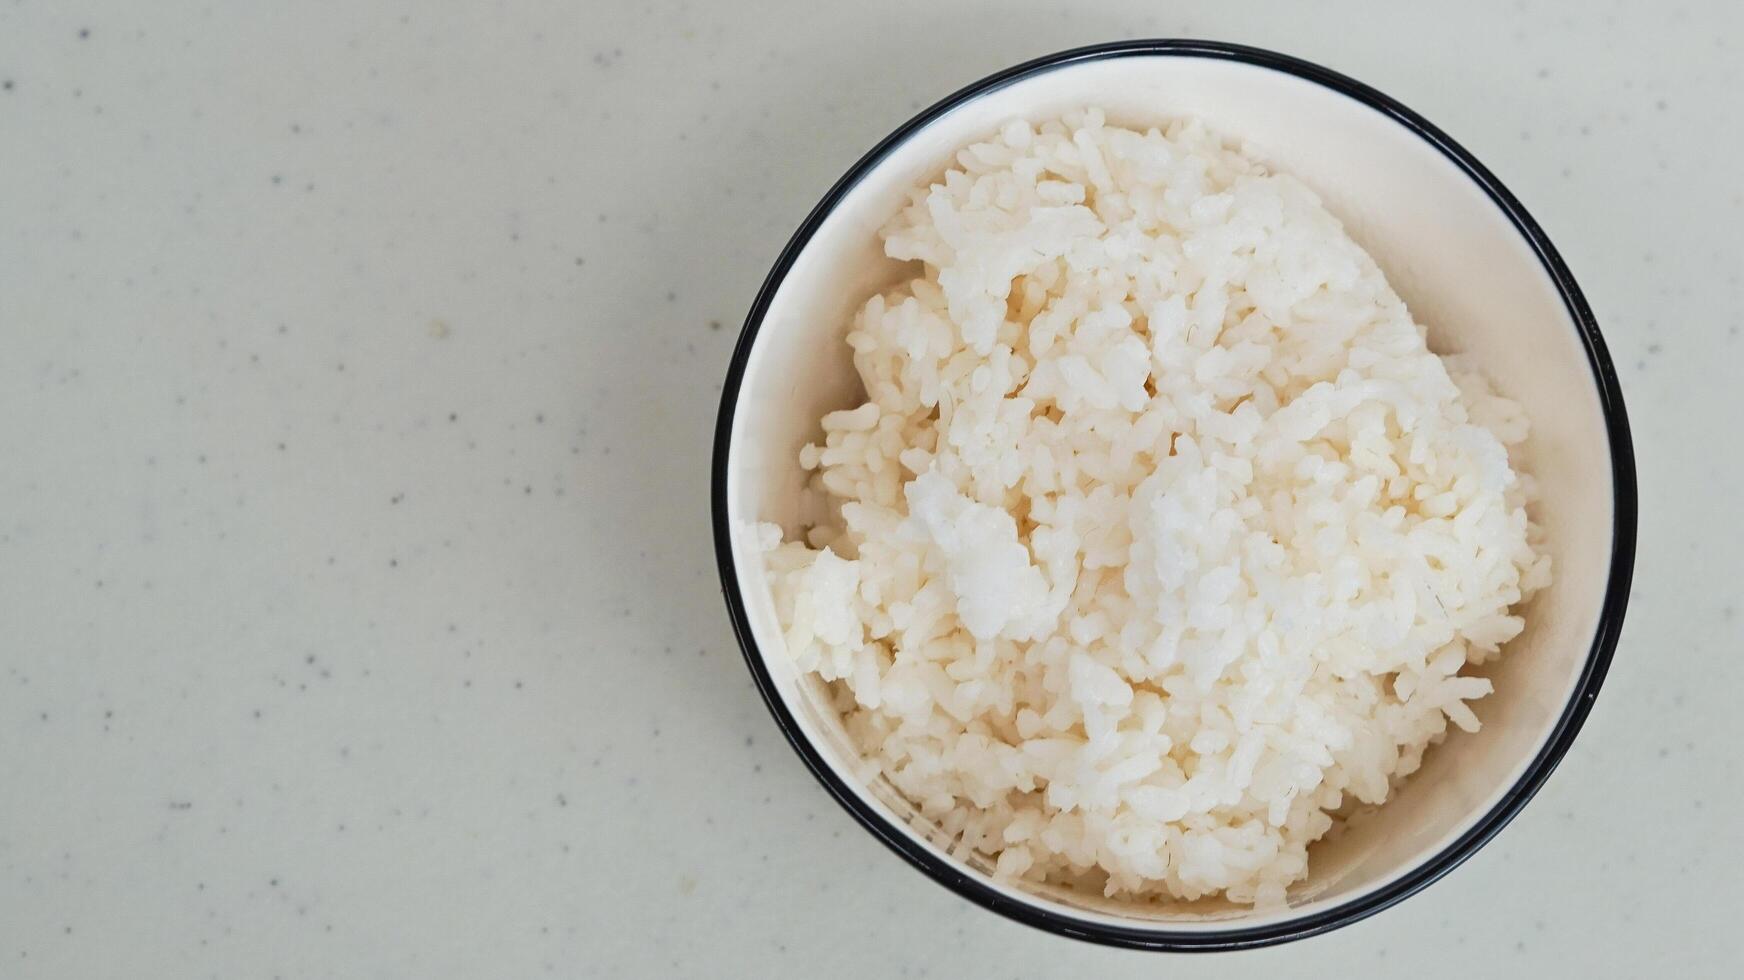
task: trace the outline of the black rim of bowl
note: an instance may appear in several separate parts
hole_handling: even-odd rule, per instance
[[[1404,900],[1448,873],[1494,837],[1535,794],[1567,751],[1592,706],[1612,658],[1624,615],[1633,569],[1637,504],[1632,442],[1616,373],[1590,308],[1558,252],[1514,195],[1465,149],[1418,114],[1371,87],[1308,61],[1249,46],[1202,40],[1160,39],[1117,42],[1063,51],[1004,70],[965,87],[914,116],[862,157],[822,198],[784,248],[756,297],[730,362],[716,427],[712,467],[712,516],[719,573],[736,637],[762,696],[786,738],[824,787],[865,829],[921,871],[963,897],[1005,917],[1054,933],[1113,946],[1174,951],[1226,950],[1264,946],[1308,937],[1350,924]],[[733,555],[726,496],[732,425],[746,364],[769,305],[794,261],[845,194],[898,145],[951,110],[1011,83],[1068,65],[1099,60],[1156,56],[1200,58],[1246,63],[1304,79],[1358,101],[1416,134],[1460,168],[1512,222],[1555,284],[1583,342],[1607,425],[1615,492],[1611,566],[1598,625],[1576,689],[1548,739],[1519,780],[1488,813],[1446,848],[1381,888],[1315,914],[1251,926],[1187,931],[1167,928],[1117,925],[1083,918],[1019,901],[994,889],[977,874],[922,847],[861,800],[806,739],[776,689],[750,629]]]

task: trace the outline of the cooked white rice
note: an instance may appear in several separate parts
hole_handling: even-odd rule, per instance
[[[888,256],[916,262],[915,278],[866,302],[848,336],[868,400],[822,418],[823,444],[805,446],[800,461],[839,509],[839,522],[782,545],[780,528],[764,528],[775,605],[796,665],[829,681],[849,733],[901,793],[948,834],[994,861],[998,874],[1102,889],[1108,895],[1277,903],[1307,871],[1308,847],[1354,805],[1382,803],[1448,727],[1479,728],[1469,702],[1491,692],[1490,681],[1460,672],[1493,657],[1524,625],[1509,609],[1551,578],[1525,510],[1530,483],[1511,468],[1507,448],[1527,436],[1521,411],[1451,357],[1438,357],[1371,259],[1301,182],[1265,168],[1191,120],[1142,133],[1110,125],[1093,109],[1036,127],[1018,121],[958,154],[955,168],[921,189],[881,233]]]

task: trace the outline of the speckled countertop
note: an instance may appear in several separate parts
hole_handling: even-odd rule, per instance
[[[1744,777],[1739,768],[1743,553],[1735,500],[1744,458],[1722,443],[1743,419],[1742,6],[1467,2],[1432,18],[1422,5],[902,3],[311,2],[276,4],[0,1],[0,978],[696,976],[1305,976],[1719,976],[1744,967]],[[1284,49],[1357,75],[1421,110],[1488,162],[1536,212],[1579,275],[1616,353],[1634,420],[1643,494],[1636,596],[1612,675],[1581,740],[1539,797],[1495,843],[1426,894],[1342,932],[1280,949],[1186,961],[1089,947],[1033,932],[968,906],[884,852],[825,797],[782,741],[750,686],[717,595],[704,479],[719,384],[738,321],[780,244],[837,173],[918,106],[1000,66],[1072,44],[1139,35],[1205,35]]]

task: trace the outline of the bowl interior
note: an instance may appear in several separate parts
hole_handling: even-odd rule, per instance
[[[1374,107],[1287,72],[1233,61],[1148,53],[1065,64],[1015,81],[959,104],[895,146],[844,194],[797,256],[768,305],[746,364],[731,426],[725,489],[736,570],[753,639],[798,727],[846,784],[899,833],[945,857],[949,845],[855,753],[813,681],[797,677],[788,663],[749,523],[775,520],[790,532],[821,513],[796,462],[800,446],[817,436],[822,413],[857,404],[862,392],[843,340],[851,315],[871,292],[898,279],[905,269],[883,256],[876,234],[912,185],[938,177],[958,149],[1014,117],[1040,121],[1077,106],[1100,105],[1113,123],[1144,128],[1181,115],[1197,117],[1275,167],[1305,180],[1375,258],[1440,351],[1472,354],[1502,391],[1522,404],[1533,426],[1520,463],[1542,487],[1535,515],[1546,531],[1556,579],[1527,608],[1528,628],[1489,671],[1497,692],[1473,705],[1484,726],[1478,735],[1451,734],[1388,805],[1353,821],[1312,850],[1311,877],[1291,890],[1289,908],[1259,913],[1214,902],[1142,906],[990,878],[983,862],[950,857],[1011,899],[1082,919],[1171,930],[1220,929],[1312,915],[1383,887],[1451,845],[1504,798],[1546,743],[1571,697],[1593,642],[1610,567],[1614,492],[1610,449],[1595,378],[1575,323],[1530,243],[1470,176],[1423,137]]]

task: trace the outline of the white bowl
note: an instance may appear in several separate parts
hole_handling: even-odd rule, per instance
[[[873,834],[942,884],[995,911],[1050,931],[1113,944],[1165,949],[1219,949],[1275,943],[1335,928],[1394,904],[1452,869],[1500,830],[1537,790],[1567,749],[1597,694],[1621,625],[1633,561],[1636,510],[1633,453],[1616,376],[1589,308],[1556,251],[1518,202],[1487,170],[1437,128],[1381,93],[1326,69],[1275,53],[1220,43],[1169,40],[1124,42],[1060,53],[993,75],[924,111],[866,154],[820,202],[782,253],[751,310],[730,367],[717,428],[713,478],[714,523],[721,576],[736,631],[756,680],[782,730],[825,787]],[[1194,116],[1309,184],[1375,258],[1440,351],[1466,351],[1529,415],[1532,431],[1521,461],[1543,488],[1538,513],[1554,563],[1555,582],[1527,606],[1528,627],[1490,671],[1497,693],[1474,704],[1483,731],[1448,737],[1392,800],[1311,849],[1311,877],[1290,890],[1287,909],[1258,912],[1217,902],[1144,906],[992,877],[985,862],[950,856],[946,839],[853,750],[813,678],[798,677],[787,660],[751,523],[774,520],[791,531],[817,510],[796,459],[800,445],[817,437],[822,413],[857,404],[862,393],[843,338],[852,313],[870,293],[897,280],[903,266],[884,257],[876,233],[914,185],[942,174],[955,151],[1015,117],[1039,121],[1088,104],[1102,107],[1112,123],[1147,126],[1171,117]]]

